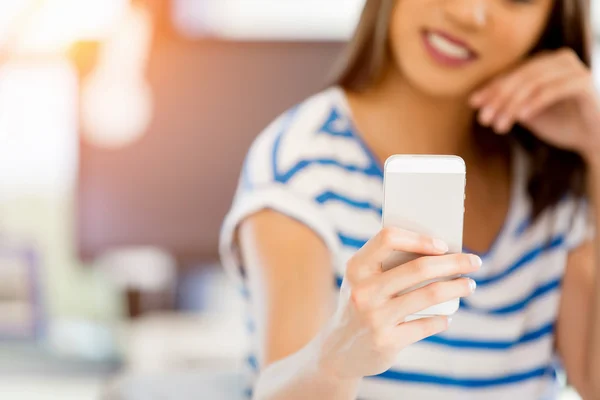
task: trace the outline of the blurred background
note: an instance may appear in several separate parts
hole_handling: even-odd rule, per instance
[[[362,0],[0,0],[0,399],[42,400],[237,399],[244,387],[236,372],[244,362],[245,332],[240,292],[225,277],[218,264],[218,229],[233,196],[244,155],[253,138],[280,112],[327,84],[328,70],[356,24]],[[592,0],[597,47],[600,51],[600,1]],[[578,398],[565,392],[565,400]]]

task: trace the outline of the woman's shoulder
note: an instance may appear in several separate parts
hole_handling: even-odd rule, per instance
[[[348,130],[348,126],[342,127],[342,124],[346,125],[350,120],[348,109],[342,89],[335,87],[331,87],[323,91],[319,92],[296,104],[279,115],[258,136],[256,141],[274,141],[282,135],[295,138],[302,138],[305,142],[318,133],[330,133],[334,132],[341,133],[340,131],[344,129]]]
[[[341,89],[333,87],[312,96],[289,109],[276,118],[255,140],[246,157],[237,191],[231,208],[224,221],[221,233],[220,250],[223,264],[240,283],[242,264],[235,243],[235,232],[241,221],[260,210],[269,209],[288,216],[305,225],[323,239],[334,255],[339,251],[339,238],[322,204],[332,196],[326,196],[332,188],[348,181],[343,174],[346,167],[356,171],[359,157],[350,122],[350,117],[344,104]],[[349,191],[357,186],[348,184]]]
[[[366,163],[364,151],[354,131],[350,113],[342,88],[331,87],[310,97],[287,110],[280,115],[259,134],[251,147],[246,160],[245,170],[254,176],[253,171],[267,171],[279,181],[286,182],[301,170],[338,165],[350,165]]]

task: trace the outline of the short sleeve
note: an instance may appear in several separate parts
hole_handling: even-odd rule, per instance
[[[584,199],[579,200],[572,200],[571,202],[572,216],[569,228],[566,233],[565,242],[568,249],[571,250],[575,249],[587,241],[593,239],[595,235],[594,222],[594,218],[590,210],[588,201]]]
[[[221,229],[220,240],[220,255],[222,264],[229,276],[233,278],[237,284],[244,284],[244,270],[240,252],[236,242],[236,233],[240,223],[250,216],[262,210],[269,209],[287,216],[305,225],[321,238],[332,254],[337,254],[340,246],[338,237],[332,223],[312,195],[310,188],[305,185],[293,185],[293,178],[278,179],[276,171],[278,160],[278,154],[277,147],[282,145],[281,136],[287,133],[286,118],[289,116],[284,115],[277,120],[255,140],[245,160],[238,187],[231,209],[226,216]],[[301,156],[288,148],[286,152],[286,157]]]

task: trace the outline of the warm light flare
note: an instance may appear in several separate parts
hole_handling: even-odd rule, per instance
[[[127,8],[130,0],[0,0],[0,44],[6,40],[15,42],[9,44],[9,51],[21,54],[64,52],[74,42],[80,40],[101,39],[107,36],[114,28],[116,22],[123,14]]]
[[[176,25],[184,35],[194,37],[208,34],[235,40],[335,40],[346,39],[351,35],[365,0],[215,0],[172,0],[173,16]]]
[[[81,109],[83,132],[87,141],[98,146],[112,148],[127,146],[142,137],[151,121],[153,113],[152,91],[145,78],[145,70],[150,51],[153,27],[150,15],[145,9],[132,7],[109,38],[102,43],[95,68],[82,83]]]

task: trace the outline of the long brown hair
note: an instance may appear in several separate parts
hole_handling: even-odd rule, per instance
[[[492,134],[490,128],[481,126],[475,118],[474,129],[476,141],[482,150],[499,145],[507,146],[510,140],[515,140],[522,145],[530,159],[530,168],[527,189],[532,202],[532,218],[536,219],[543,211],[555,205],[566,195],[573,195],[581,199],[585,194],[586,166],[582,158],[576,153],[560,149],[543,142],[521,125],[516,125],[510,135],[502,136]],[[396,0],[367,0],[354,36],[341,55],[335,77],[335,84],[351,91],[359,92],[374,84],[380,78],[389,58],[388,33],[390,18]],[[571,48],[587,66],[591,68],[591,33],[588,0],[556,0],[545,31],[530,55],[544,51]]]

